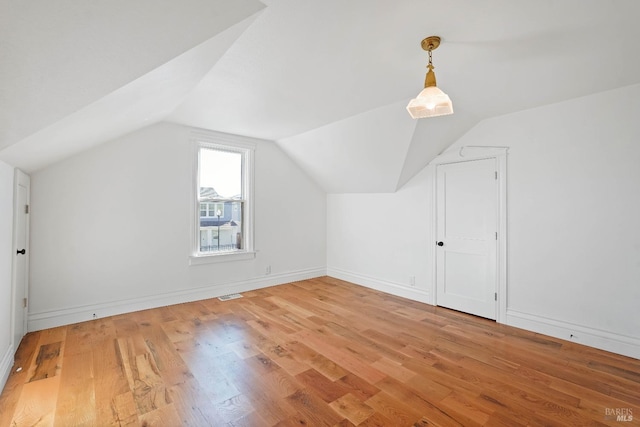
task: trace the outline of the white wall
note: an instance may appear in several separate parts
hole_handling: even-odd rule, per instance
[[[640,84],[483,121],[454,144],[452,150],[468,145],[508,146],[508,290],[507,323],[636,357],[640,356],[640,193]],[[348,252],[366,249],[378,238],[380,225],[392,224],[392,235],[402,235],[413,229],[417,236],[402,239],[422,256],[434,241],[422,222],[414,217],[409,221],[377,221],[370,211],[381,204],[397,203],[428,218],[431,184],[426,169],[395,194],[361,195],[329,195],[328,200],[328,272],[333,275],[347,272],[367,286],[366,276],[403,285],[409,271],[422,271],[428,263],[427,257],[407,261],[407,252],[399,256],[396,250],[382,249],[367,261],[343,255]],[[425,272],[425,290],[432,287],[431,272]],[[387,286],[385,290],[398,293],[406,288]]]
[[[194,148],[190,140],[190,128],[161,122],[58,163],[32,175],[31,212],[31,299],[29,319],[30,330],[88,319],[96,312],[97,317],[143,308],[220,295],[324,274],[326,263],[326,196],[274,143],[257,141],[255,160],[255,227],[256,259],[190,266],[193,165]],[[269,277],[265,274],[267,265],[273,269]]]
[[[2,389],[13,363],[15,349],[12,342],[13,331],[11,325],[12,278],[13,222],[13,185],[14,169],[0,160],[0,390]]]
[[[426,169],[395,193],[377,194],[366,193],[354,194],[329,194],[327,198],[327,260],[328,274],[339,278],[424,302],[430,302],[431,281],[427,261],[429,255],[428,236],[432,220],[432,214],[429,207],[431,189]],[[415,286],[411,285],[413,275]]]

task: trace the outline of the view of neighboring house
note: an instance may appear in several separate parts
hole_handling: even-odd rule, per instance
[[[240,201],[235,202],[226,200],[222,201],[214,188],[208,187],[200,187],[200,197],[199,220],[200,234],[199,252],[206,252],[230,251],[242,249],[241,241],[242,223],[242,204],[240,195],[232,197]]]

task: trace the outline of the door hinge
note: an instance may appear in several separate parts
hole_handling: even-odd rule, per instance
[[[497,293],[498,292],[494,293],[494,300],[497,301]]]
[[[498,240],[498,234],[499,233],[495,232],[495,240]]]
[[[494,172],[495,176],[496,181],[498,178],[498,172],[496,171]]]
[[[25,298],[27,297],[23,298],[23,308],[26,308],[27,306],[27,298]]]
[[[30,208],[31,207],[27,204],[26,206],[25,204],[25,214],[29,214]]]

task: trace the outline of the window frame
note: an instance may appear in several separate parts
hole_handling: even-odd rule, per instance
[[[254,159],[256,144],[248,138],[232,135],[203,131],[192,133],[193,155],[194,162],[192,175],[191,208],[191,244],[189,261],[190,265],[232,261],[255,258],[254,239]],[[243,232],[242,249],[236,251],[222,252],[200,252],[200,192],[199,178],[200,174],[200,152],[201,148],[238,153],[242,154],[242,173],[243,217]]]

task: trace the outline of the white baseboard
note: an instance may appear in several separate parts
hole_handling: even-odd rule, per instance
[[[224,295],[243,292],[287,283],[319,277],[326,275],[326,268],[315,268],[265,276],[236,282],[231,282],[192,289],[165,293],[158,295],[80,306],[28,314],[28,331],[35,331],[60,326],[126,313],[176,304],[218,297]]]
[[[10,345],[7,349],[0,362],[0,393],[3,389],[9,376],[14,363],[14,356],[15,350],[13,345]]]
[[[591,328],[527,313],[519,312],[515,310],[507,309],[507,315],[506,324],[512,326],[570,341],[596,348],[635,358],[640,359],[640,339]]]
[[[432,299],[427,291],[411,288],[399,283],[378,279],[357,273],[335,268],[327,268],[327,275],[339,279],[387,293],[428,304],[432,304]]]
[[[512,326],[600,349],[635,358],[640,359],[640,339],[591,328],[583,326],[508,309],[506,315],[506,325]],[[427,292],[409,288],[402,284],[395,283],[336,268],[327,268],[327,275],[336,278],[384,292],[433,305],[433,300]]]

